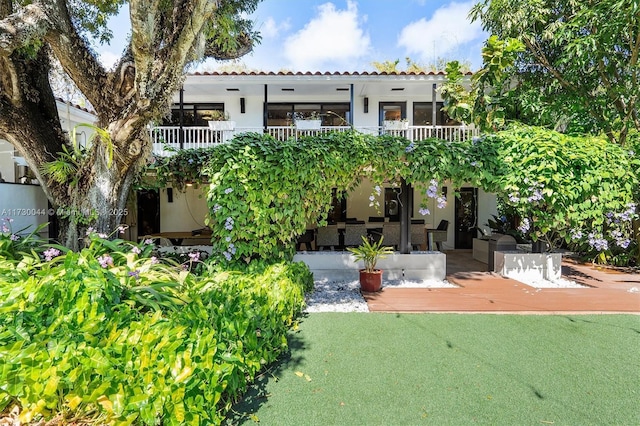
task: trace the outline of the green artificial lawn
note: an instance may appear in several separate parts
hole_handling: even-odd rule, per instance
[[[511,425],[640,425],[640,316],[627,315],[551,316],[425,314],[314,313],[303,319],[298,330],[290,334],[290,354],[278,365],[271,367],[233,410],[228,424],[295,425],[466,425],[470,424]]]

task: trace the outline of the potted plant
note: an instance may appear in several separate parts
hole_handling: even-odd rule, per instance
[[[214,110],[211,115],[210,119],[208,123],[211,130],[220,131],[230,131],[234,130],[235,126],[235,122],[229,120],[229,114],[221,110]]]
[[[393,253],[392,247],[387,246],[383,246],[383,236],[376,242],[371,242],[364,235],[362,238],[363,242],[360,246],[348,249],[354,256],[357,261],[363,260],[364,268],[360,270],[360,280],[361,290],[367,292],[376,292],[380,290],[382,285],[382,270],[376,268],[377,261],[384,258]]]
[[[294,117],[295,126],[297,130],[318,130],[321,128],[322,120],[321,116],[318,112],[314,111],[308,114],[296,113]]]

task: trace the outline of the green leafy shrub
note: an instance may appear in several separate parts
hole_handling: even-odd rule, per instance
[[[557,235],[565,241],[580,244],[594,252],[600,261],[605,262],[608,256],[616,253],[618,249],[633,253],[637,244],[632,235],[632,222],[637,216],[640,158],[634,151],[611,142],[604,137],[584,136],[569,136],[542,128],[514,125],[510,129],[486,136],[476,146],[495,159],[483,172],[482,187],[497,193],[503,203],[518,214],[521,218],[520,231],[529,235],[535,240],[542,239],[550,243],[553,237]]]
[[[286,332],[294,323],[304,304],[304,289],[310,287],[310,271],[302,264],[278,264],[239,271],[212,271],[211,276],[197,277],[178,264],[144,256],[151,253],[152,245],[137,245],[118,240],[110,241],[91,234],[88,248],[77,253],[52,245],[43,261],[37,252],[16,259],[0,256],[0,383],[0,412],[16,404],[21,408],[20,421],[27,422],[60,414],[73,418],[84,418],[100,424],[220,424],[231,405],[263,366],[274,361],[287,347]]]
[[[27,229],[18,230],[14,232],[12,225],[14,219],[10,218],[0,219],[0,256],[9,259],[17,259],[28,253],[31,253],[33,249],[39,246],[42,241],[38,234],[48,224],[42,224],[27,235],[22,235]]]

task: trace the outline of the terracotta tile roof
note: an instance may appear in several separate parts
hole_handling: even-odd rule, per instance
[[[91,108],[86,108],[72,102],[71,101],[70,106],[74,108],[91,114],[95,114],[95,111]],[[59,102],[64,103],[68,102],[62,98],[56,96],[55,100]]]
[[[386,75],[409,76],[432,75],[446,75],[446,73],[442,71],[436,72],[410,72],[402,71],[389,73],[385,72],[380,72],[374,71],[370,72],[366,71],[360,72],[322,72],[318,71],[314,72],[309,71],[305,72],[279,71],[280,72],[264,71],[252,71],[230,72],[223,72],[214,71],[210,72],[198,72],[187,74],[193,76],[382,76]],[[472,72],[467,72],[466,75],[472,75]]]

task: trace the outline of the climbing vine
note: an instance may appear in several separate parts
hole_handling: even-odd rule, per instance
[[[441,189],[444,182],[454,188],[464,185],[473,185],[495,193],[521,217],[522,230],[535,240],[555,236],[574,243],[592,243],[599,237],[613,241],[608,250],[617,244],[637,251],[637,236],[633,237],[630,224],[636,213],[639,159],[637,154],[598,137],[572,137],[539,128],[516,126],[502,132],[469,141],[450,141],[431,139],[413,142],[398,136],[374,136],[355,131],[327,133],[322,135],[279,141],[268,135],[249,133],[240,135],[228,143],[204,150],[187,150],[155,164],[160,181],[183,185],[188,181],[207,184],[208,225],[213,231],[213,256],[224,262],[247,262],[253,259],[272,261],[292,258],[296,239],[310,225],[324,225],[332,200],[332,189],[350,192],[365,178],[373,182],[375,192],[384,182],[395,183],[402,179],[424,193],[423,200],[434,199],[440,208],[448,202]],[[428,214],[425,204],[419,211]],[[597,252],[606,252],[600,244]]]
[[[420,188],[425,187],[433,180],[461,182],[466,179],[477,180],[468,167],[468,156],[464,156],[466,142],[453,143],[435,139],[412,143],[403,137],[367,135],[356,131],[350,131],[289,140],[282,142],[265,135],[247,134],[238,137],[228,144],[218,147],[203,171],[210,179],[208,202],[210,214],[209,225],[213,231],[213,252],[220,254],[222,261],[248,261],[254,258],[276,260],[293,256],[295,238],[305,231],[308,224],[323,224],[331,205],[331,189],[349,192],[365,178],[379,184],[386,180],[393,182],[403,178]],[[434,193],[440,190],[432,188]]]

